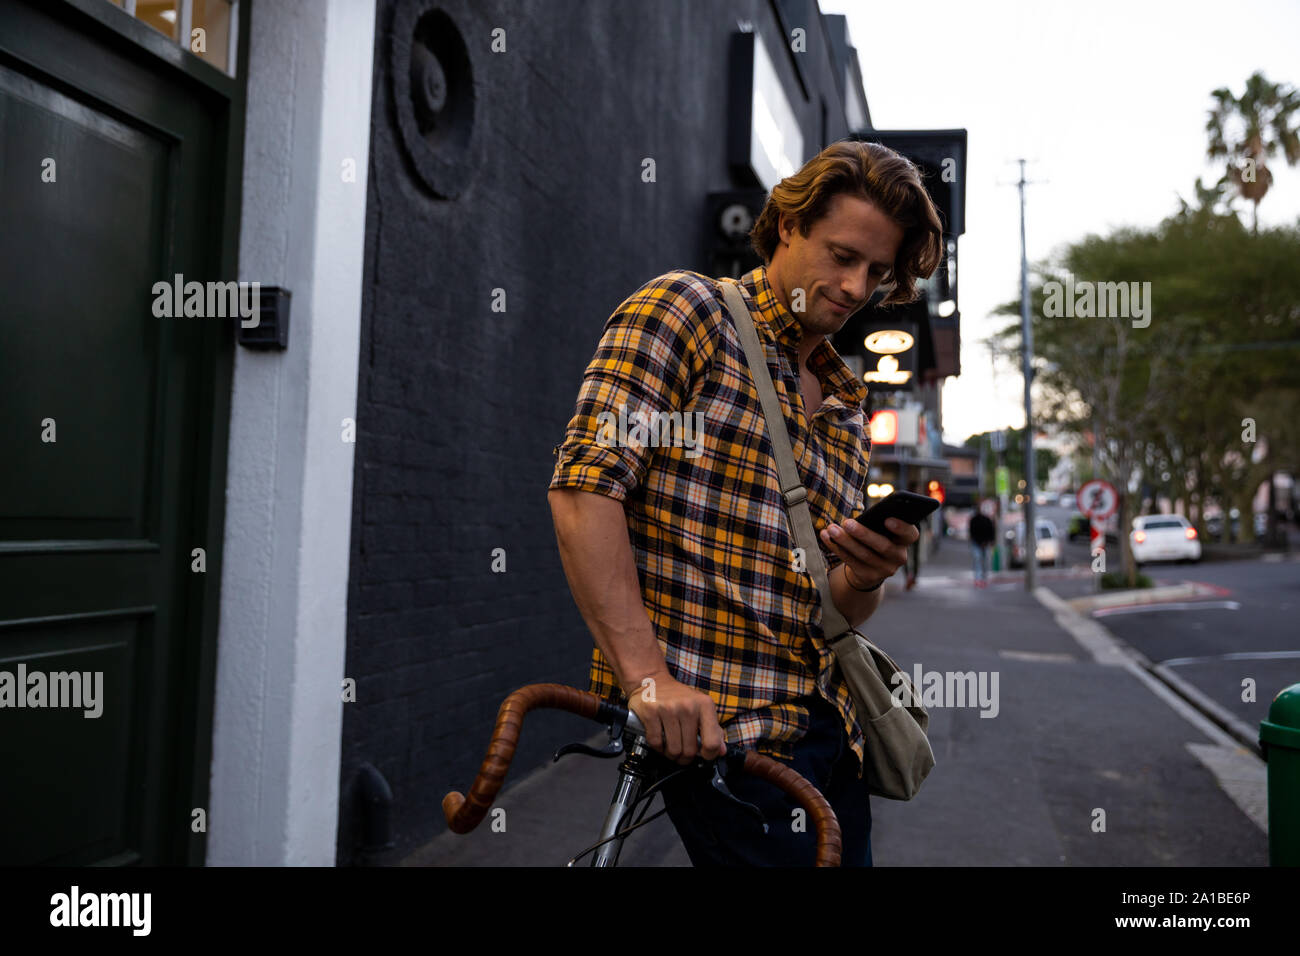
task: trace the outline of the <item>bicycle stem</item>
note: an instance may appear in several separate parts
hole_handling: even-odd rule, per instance
[[[600,832],[600,844],[592,856],[591,867],[612,867],[616,865],[625,837],[617,836],[641,795],[642,788],[652,775],[647,763],[650,751],[643,732],[633,731],[629,726],[628,731],[633,735],[627,754],[620,769],[620,775],[614,796]]]

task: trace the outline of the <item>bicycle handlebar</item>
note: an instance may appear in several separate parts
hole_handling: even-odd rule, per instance
[[[467,798],[458,791],[449,792],[441,802],[450,830],[462,835],[473,830],[487,814],[503,783],[516,749],[524,715],[536,707],[560,709],[591,719],[596,719],[602,708],[609,706],[596,695],[560,684],[544,683],[527,685],[510,694],[502,703],[487,752]]]
[[[543,683],[527,685],[510,694],[502,703],[487,752],[467,797],[456,791],[449,792],[441,803],[451,832],[464,834],[473,830],[487,814],[504,781],[516,749],[524,715],[534,708],[560,709],[600,722],[622,724],[626,730],[644,736],[644,728],[634,711],[603,700],[594,694],[561,684]],[[780,762],[751,750],[728,753],[725,759],[749,773],[773,784],[793,798],[809,814],[817,833],[817,866],[839,866],[842,849],[840,828],[833,810],[817,788],[794,770]]]

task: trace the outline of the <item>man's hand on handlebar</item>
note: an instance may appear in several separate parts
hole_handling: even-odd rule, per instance
[[[713,759],[726,753],[725,735],[717,719],[715,704],[709,695],[677,681],[666,670],[643,679],[640,686],[627,687],[630,708],[644,724],[648,746],[679,764],[688,765],[697,758]]]

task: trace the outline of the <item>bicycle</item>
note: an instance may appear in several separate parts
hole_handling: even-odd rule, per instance
[[[737,805],[758,816],[766,833],[767,824],[758,808],[735,797],[725,785],[728,773],[744,772],[768,781],[790,795],[806,812],[817,832],[817,867],[839,866],[843,844],[838,820],[828,802],[812,783],[788,766],[752,750],[729,748],[726,754],[713,760],[698,759],[689,766],[661,776],[650,760],[651,752],[641,720],[630,708],[607,702],[595,694],[562,684],[544,683],[527,685],[510,694],[501,705],[487,752],[467,797],[458,791],[449,792],[441,803],[449,828],[457,834],[468,834],[486,817],[510,767],[526,713],[537,708],[557,708],[606,725],[611,742],[600,749],[581,743],[566,744],[554,753],[553,762],[572,752],[603,758],[623,757],[619,779],[598,840],[569,860],[569,867],[590,852],[592,867],[614,867],[627,835],[666,812],[666,807],[647,819],[645,815],[662,785],[679,773],[712,771],[712,786]],[[639,817],[631,818],[644,800]]]

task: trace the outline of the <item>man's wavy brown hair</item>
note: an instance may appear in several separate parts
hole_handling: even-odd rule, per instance
[[[904,234],[895,260],[879,287],[887,293],[880,305],[902,304],[918,299],[917,280],[928,278],[941,263],[943,252],[943,230],[938,213],[922,183],[921,174],[914,164],[893,150],[879,144],[848,140],[831,144],[799,170],[774,186],[750,234],[751,245],[767,264],[780,244],[778,226],[780,214],[785,213],[805,238],[813,224],[827,214],[832,197],[845,192],[866,199],[899,224]]]

